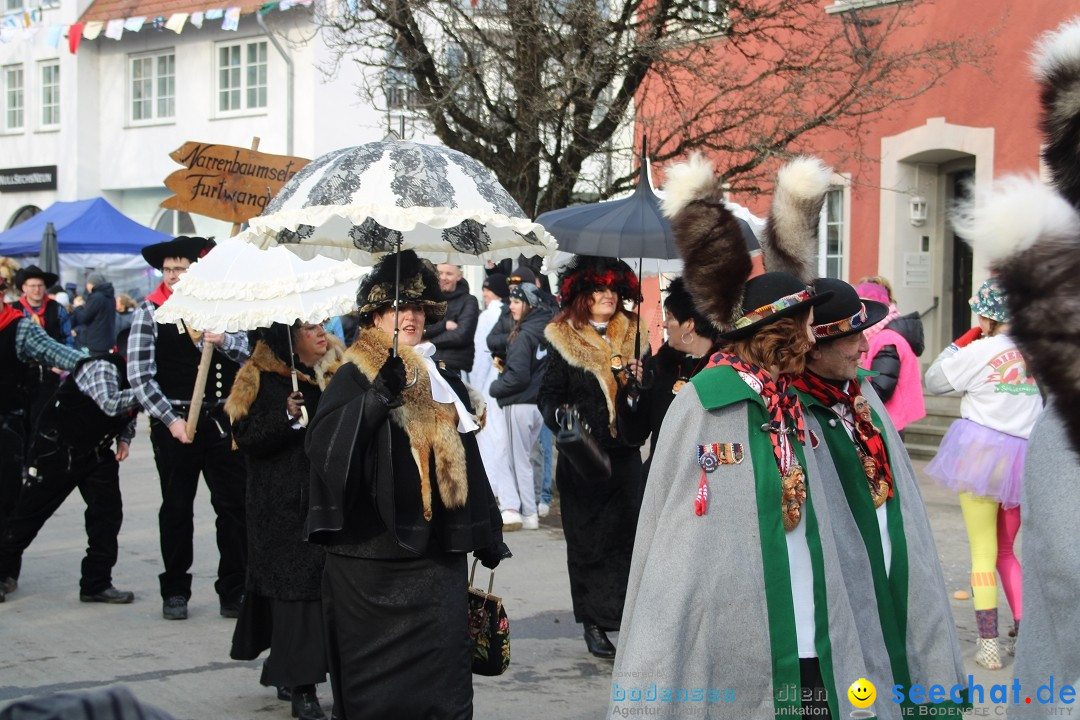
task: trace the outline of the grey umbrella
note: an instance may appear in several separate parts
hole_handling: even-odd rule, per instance
[[[57,234],[52,222],[48,222],[43,232],[38,264],[44,272],[60,276],[60,264]]]

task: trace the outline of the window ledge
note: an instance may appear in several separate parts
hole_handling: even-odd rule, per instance
[[[153,127],[171,125],[175,125],[176,121],[175,118],[161,118],[163,119],[143,120],[138,121],[130,120],[125,124],[125,129],[135,129],[147,127]]]
[[[233,111],[226,113],[220,113],[210,118],[211,121],[221,121],[242,118],[268,116],[270,113],[268,108],[260,108],[253,110],[247,110]]]
[[[44,126],[40,127],[35,130],[35,134],[43,134],[58,133],[61,129],[61,125],[51,125],[49,126]]]
[[[825,7],[826,14],[836,14],[878,7],[905,3],[912,0],[834,0],[833,4]]]

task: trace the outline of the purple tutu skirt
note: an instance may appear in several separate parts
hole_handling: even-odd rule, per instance
[[[961,419],[954,422],[945,434],[937,454],[926,466],[925,471],[940,485],[958,492],[969,492],[975,495],[996,499],[1006,509],[1019,506],[1027,444],[1027,440],[1000,432],[966,419]]]

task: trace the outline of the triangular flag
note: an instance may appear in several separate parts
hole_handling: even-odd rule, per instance
[[[241,11],[240,7],[231,7],[226,10],[222,26],[222,30],[230,30],[234,31],[238,29],[239,20]]]
[[[165,24],[166,28],[178,34],[182,32],[183,27],[189,17],[188,13],[176,13],[171,15]]]
[[[105,37],[116,40],[120,40],[122,38],[124,26],[124,19],[112,19],[107,22],[106,28],[104,33]]]
[[[101,33],[104,27],[104,21],[91,21],[86,23],[82,33],[84,39],[91,40],[95,40]]]
[[[75,54],[82,38],[83,23],[75,23],[70,25],[68,31],[68,38],[69,50],[71,54]]]
[[[139,32],[142,28],[145,21],[145,17],[133,17],[125,20],[123,26],[125,31],[134,32]]]
[[[204,15],[203,11],[197,11],[190,16],[190,20],[191,24],[197,28],[201,28],[203,23]]]
[[[205,18],[208,20],[214,20],[222,18],[224,15],[224,9],[218,8],[213,9],[205,11]]]
[[[47,36],[47,43],[50,47],[55,48],[59,47],[59,43],[62,33],[63,26],[56,24],[52,24],[48,27]]]

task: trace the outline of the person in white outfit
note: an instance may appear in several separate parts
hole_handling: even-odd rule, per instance
[[[511,496],[506,504],[501,504],[505,532],[518,522],[523,529],[538,529],[539,523],[534,471],[530,456],[533,448],[538,442],[543,419],[537,404],[540,386],[547,363],[548,345],[543,332],[552,316],[552,310],[542,299],[537,287],[522,283],[511,289],[509,304],[515,323],[509,336],[504,370],[491,385],[490,392],[503,410],[511,453],[511,473],[514,480],[512,489],[517,502]]]
[[[479,315],[474,341],[475,352],[473,369],[468,382],[482,394],[487,405],[487,421],[484,427],[476,436],[478,446],[491,488],[501,508],[517,507],[518,500],[507,452],[506,423],[501,409],[489,392],[492,382],[499,376],[486,340],[488,335],[502,314],[504,304],[510,295],[505,275],[494,273],[485,278],[482,291],[485,309]],[[516,525],[505,529],[519,529],[521,521],[519,516]]]

